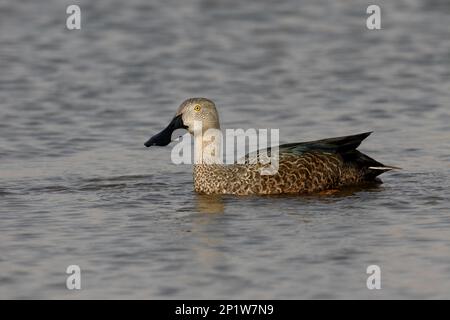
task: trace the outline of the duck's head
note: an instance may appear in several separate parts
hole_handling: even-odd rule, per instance
[[[190,98],[183,102],[178,109],[174,117],[166,128],[157,134],[151,137],[145,144],[146,147],[155,146],[167,146],[171,141],[171,136],[174,130],[182,128],[187,129],[192,135],[194,131],[194,124],[196,121],[201,122],[203,132],[211,128],[220,129],[219,118],[214,102],[205,98]]]

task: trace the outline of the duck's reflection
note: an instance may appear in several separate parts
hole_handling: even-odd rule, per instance
[[[363,192],[380,192],[384,190],[382,183],[379,181],[352,186],[342,187],[338,189],[328,190],[320,192],[308,194],[281,194],[258,196],[262,198],[273,198],[273,202],[280,201],[280,198],[292,199],[296,198],[300,200],[310,201],[312,199],[319,201],[324,199],[329,200],[337,199],[353,196]],[[223,214],[225,210],[224,195],[208,195],[196,194],[195,197],[196,207],[198,212],[204,214]],[[250,199],[244,196],[243,199]]]
[[[195,197],[196,208],[198,213],[193,220],[192,229],[191,228],[192,234],[197,238],[197,245],[193,248],[197,260],[203,265],[213,269],[222,268],[227,264],[223,249],[224,243],[226,242],[229,222],[224,216],[225,206],[223,195],[206,195],[196,194]]]
[[[197,194],[196,197],[196,201],[197,209],[200,213],[215,214],[220,214],[224,212],[224,208],[225,208],[224,204],[223,197],[222,195],[205,195]]]
[[[192,215],[191,234],[191,238],[195,239],[194,244],[191,248],[192,252],[191,259],[196,259],[198,263],[206,268],[222,272],[233,267],[229,262],[228,255],[234,250],[234,246],[230,246],[230,236],[235,236],[234,230],[237,222],[234,213],[237,206],[242,206],[242,210],[249,206],[254,200],[259,207],[263,202],[265,210],[280,210],[292,219],[293,222],[304,224],[314,221],[314,217],[312,214],[303,212],[300,208],[309,206],[311,202],[322,204],[327,203],[331,206],[337,201],[343,198],[357,195],[361,193],[361,197],[365,197],[364,193],[380,192],[384,189],[378,184],[370,184],[368,185],[354,186],[317,194],[303,195],[276,195],[260,197],[238,197],[219,195],[207,195],[195,194],[193,199],[197,213]],[[227,211],[230,214],[225,214],[226,206],[230,206]],[[245,238],[248,235],[241,235]]]

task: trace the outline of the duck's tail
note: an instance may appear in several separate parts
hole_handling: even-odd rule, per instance
[[[365,176],[369,179],[373,179],[382,174],[389,171],[394,170],[401,170],[401,168],[393,166],[386,166],[382,165],[384,166],[372,166],[368,167],[368,172]]]
[[[379,170],[383,172],[385,172],[393,170],[401,170],[403,169],[399,167],[389,166],[383,166],[379,167],[370,167],[367,169],[372,170]]]
[[[401,168],[393,166],[384,165],[384,164],[377,161],[356,149],[361,143],[365,139],[373,132],[368,132],[362,134],[351,136],[331,139],[326,141],[329,143],[331,142],[336,148],[336,152],[340,154],[343,157],[344,161],[366,171],[365,177],[367,180],[371,180],[384,173],[388,171],[395,170],[400,170]]]
[[[377,161],[357,150],[356,150],[360,145],[372,132],[367,132],[355,135],[332,138],[308,142],[287,144],[280,146],[280,152],[288,152],[296,154],[301,154],[310,151],[317,151],[317,150],[329,153],[335,153],[340,155],[345,163],[351,166],[355,167],[364,172],[364,178],[367,180],[373,180],[379,175],[390,170],[401,169],[397,167],[385,165]]]
[[[366,180],[371,180],[384,173],[391,170],[400,169],[400,168],[392,166],[388,166],[381,163],[377,161],[363,153],[357,150],[351,150],[344,152],[340,153],[346,163],[353,166],[366,173],[364,174]]]

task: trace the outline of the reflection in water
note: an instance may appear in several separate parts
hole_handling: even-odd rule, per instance
[[[344,187],[332,190],[328,190],[321,192],[309,194],[285,194],[263,195],[254,195],[230,196],[233,200],[239,201],[239,199],[246,200],[266,198],[266,199],[275,198],[280,199],[284,198],[289,199],[296,198],[306,200],[310,199],[317,200],[324,199],[343,198],[354,195],[360,192],[378,192],[383,190],[382,183],[372,182],[353,186]],[[225,195],[208,195],[196,194],[195,197],[197,210],[201,213],[209,213],[213,214],[220,213],[224,213],[225,207],[224,199]]]
[[[352,186],[344,187],[337,189],[327,190],[320,192],[308,194],[281,194],[269,195],[257,196],[263,198],[275,198],[277,199],[281,198],[292,199],[297,199],[300,201],[311,201],[309,200],[317,201],[324,200],[328,202],[330,200],[349,197],[349,196],[353,196],[361,192],[378,192],[383,190],[382,184],[375,182],[371,182]]]
[[[224,253],[219,249],[223,247],[223,242],[226,225],[218,220],[224,212],[225,207],[224,205],[223,196],[217,195],[204,195],[196,194],[195,197],[196,208],[200,215],[195,215],[192,227],[192,233],[198,241],[198,244],[193,247],[193,252],[195,253],[197,262],[201,263],[207,269],[224,267],[225,263]]]
[[[223,196],[219,195],[204,195],[196,194],[195,198],[197,207],[197,210],[201,213],[207,213],[214,214],[223,213],[225,208],[224,205]]]
[[[339,198],[351,196],[355,195],[361,192],[378,192],[384,189],[380,186],[382,186],[382,183],[373,182],[369,182],[363,184],[345,187],[341,188],[337,190],[332,190],[329,192],[325,191],[311,196],[314,197],[326,197],[331,196]]]

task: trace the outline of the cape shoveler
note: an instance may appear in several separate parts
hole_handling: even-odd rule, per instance
[[[274,174],[261,174],[261,167],[268,166],[259,162],[251,161],[254,156],[258,157],[259,152],[247,156],[245,163],[237,163],[229,165],[211,162],[211,155],[202,153],[203,162],[194,166],[194,188],[198,193],[209,194],[236,194],[240,195],[255,194],[294,194],[311,193],[337,189],[341,187],[381,181],[376,177],[385,172],[397,168],[384,165],[355,149],[369,136],[371,132],[360,134],[314,141],[285,144],[278,147],[278,171]],[[190,133],[194,134],[194,121],[201,121],[203,133],[210,129],[220,129],[219,117],[215,105],[211,100],[204,98],[190,98],[181,104],[173,119],[165,129],[151,138],[145,143],[145,147],[156,146],[167,146],[171,141],[171,136],[174,130],[181,128],[187,129]],[[196,149],[201,145],[203,151],[211,141],[200,134],[199,141],[195,141]],[[271,154],[270,148],[265,150],[267,155]]]

